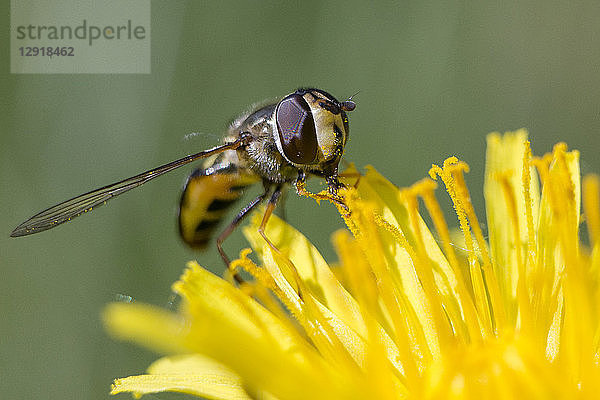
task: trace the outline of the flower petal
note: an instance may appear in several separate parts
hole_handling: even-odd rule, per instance
[[[183,298],[183,310],[189,329],[186,339],[188,350],[206,355],[229,367],[242,378],[251,392],[267,392],[278,398],[295,399],[301,400],[307,397],[316,399],[341,398],[351,398],[357,395],[356,386],[337,371],[332,365],[328,365],[299,334],[253,299],[227,282],[217,277],[193,263],[189,263],[187,272],[174,288]]]
[[[486,205],[490,250],[504,303],[512,321],[516,320],[517,285],[519,277],[523,275],[523,271],[518,271],[519,265],[525,264],[525,251],[521,250],[528,242],[530,238],[527,218],[528,212],[534,222],[538,219],[538,207],[540,195],[534,169],[531,165],[528,172],[529,182],[523,181],[524,161],[527,156],[526,152],[527,132],[523,129],[501,135],[497,133],[488,135],[485,180],[484,186]],[[526,188],[530,198],[529,204],[526,203]]]
[[[115,380],[112,387],[111,394],[126,392],[133,392],[136,396],[167,391],[185,393],[212,399],[235,399],[243,400],[252,398],[244,391],[242,380],[229,369],[209,358],[196,354],[165,357],[154,362],[148,369],[149,374],[129,377]]]
[[[304,235],[276,216],[271,216],[265,230],[266,236],[274,243],[276,248],[290,260],[302,280],[316,298],[332,312],[357,332],[364,332],[364,326],[356,303],[337,279],[326,262],[317,250]],[[265,241],[257,231],[261,221],[260,217],[261,213],[256,213],[250,225],[244,228],[243,232],[255,251],[261,254]],[[280,270],[285,274],[285,279],[294,287],[296,281],[285,266]]]
[[[106,328],[110,334],[122,340],[133,341],[161,353],[188,353],[184,339],[186,330],[183,318],[176,314],[165,310],[161,308],[139,303],[114,303],[107,306],[103,313],[103,320]]]

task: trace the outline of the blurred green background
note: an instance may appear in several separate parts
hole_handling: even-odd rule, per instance
[[[112,378],[143,372],[156,355],[135,346],[111,340],[103,331],[99,316],[104,305],[125,295],[154,304],[168,306],[171,285],[191,258],[221,274],[224,267],[214,250],[199,255],[185,248],[176,235],[175,215],[181,186],[191,167],[173,172],[81,218],[52,231],[20,239],[8,238],[11,229],[31,214],[67,198],[214,145],[230,120],[254,102],[285,95],[299,86],[318,86],[343,99],[358,91],[356,110],[350,115],[351,137],[345,157],[359,166],[372,164],[399,186],[408,185],[426,175],[430,165],[455,154],[472,166],[468,179],[481,217],[485,217],[481,195],[486,133],[528,127],[536,154],[548,151],[559,140],[581,151],[585,172],[600,171],[600,89],[600,1],[575,1],[504,1],[494,5],[481,1],[327,2],[246,2],[152,1],[152,73],[148,75],[13,75],[9,74],[8,29],[3,29],[0,80],[1,177],[0,268],[1,323],[0,327],[2,399],[106,399]],[[333,207],[289,194],[287,218],[317,244],[328,260],[336,260],[328,236],[342,225]],[[239,233],[225,244],[232,256],[245,245]],[[9,1],[2,2],[3,26],[9,27]]]

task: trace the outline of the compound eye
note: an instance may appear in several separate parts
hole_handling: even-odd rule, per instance
[[[279,104],[276,111],[276,120],[279,136],[284,154],[291,162],[298,164],[311,164],[316,158],[318,145],[314,120],[310,107],[304,98],[297,94],[292,94],[282,100]]]

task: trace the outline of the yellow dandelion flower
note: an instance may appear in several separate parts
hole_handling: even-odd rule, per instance
[[[599,178],[586,177],[580,190],[578,153],[559,143],[548,156],[533,158],[525,132],[489,135],[485,185],[487,237],[476,214],[464,178],[469,166],[453,157],[429,170],[432,178],[442,181],[453,204],[462,238],[456,241],[434,195],[436,182],[428,178],[400,191],[371,167],[342,193],[349,210],[339,209],[349,229],[336,232],[332,237],[340,261],[331,267],[303,235],[274,216],[265,231],[275,246],[266,243],[257,231],[260,215],[244,231],[255,253],[245,249],[232,266],[246,271],[254,278],[238,288],[192,262],[173,289],[183,300],[177,313],[142,304],[111,304],[103,314],[108,328],[118,338],[135,341],[168,355],[149,366],[148,374],[115,380],[111,393],[130,392],[139,395],[164,391],[184,392],[213,399],[334,399],[370,398],[385,399],[481,399],[552,399],[595,398],[600,389],[599,348],[600,337],[599,312],[600,233]],[[582,218],[588,227],[589,245],[583,244],[578,235]],[[425,223],[418,205],[422,203],[431,223]]]

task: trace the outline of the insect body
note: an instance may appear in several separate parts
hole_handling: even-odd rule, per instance
[[[349,127],[346,112],[355,109],[355,103],[350,100],[340,102],[326,92],[318,89],[298,89],[277,103],[264,106],[245,114],[232,123],[226,134],[222,145],[180,159],[115,183],[78,196],[42,211],[21,224],[10,233],[12,237],[28,235],[50,229],[100,205],[112,198],[172,170],[201,158],[208,158],[203,167],[194,171],[188,179],[181,198],[179,213],[179,231],[183,240],[192,247],[203,248],[208,244],[225,213],[240,197],[245,187],[262,181],[264,191],[237,214],[233,221],[217,238],[217,247],[224,261],[230,263],[222,248],[223,242],[251,210],[264,201],[268,202],[260,229],[261,234],[286,185],[294,184],[299,192],[303,190],[307,175],[315,175],[325,179],[330,193],[335,198],[340,185],[338,178],[338,166],[348,138]]]
[[[244,189],[258,181],[256,175],[244,173],[234,164],[226,164],[220,167],[210,166],[197,169],[189,176],[180,200],[179,213],[179,233],[183,240],[191,247],[201,249],[205,248],[210,241],[219,223],[229,210],[242,195]]]

